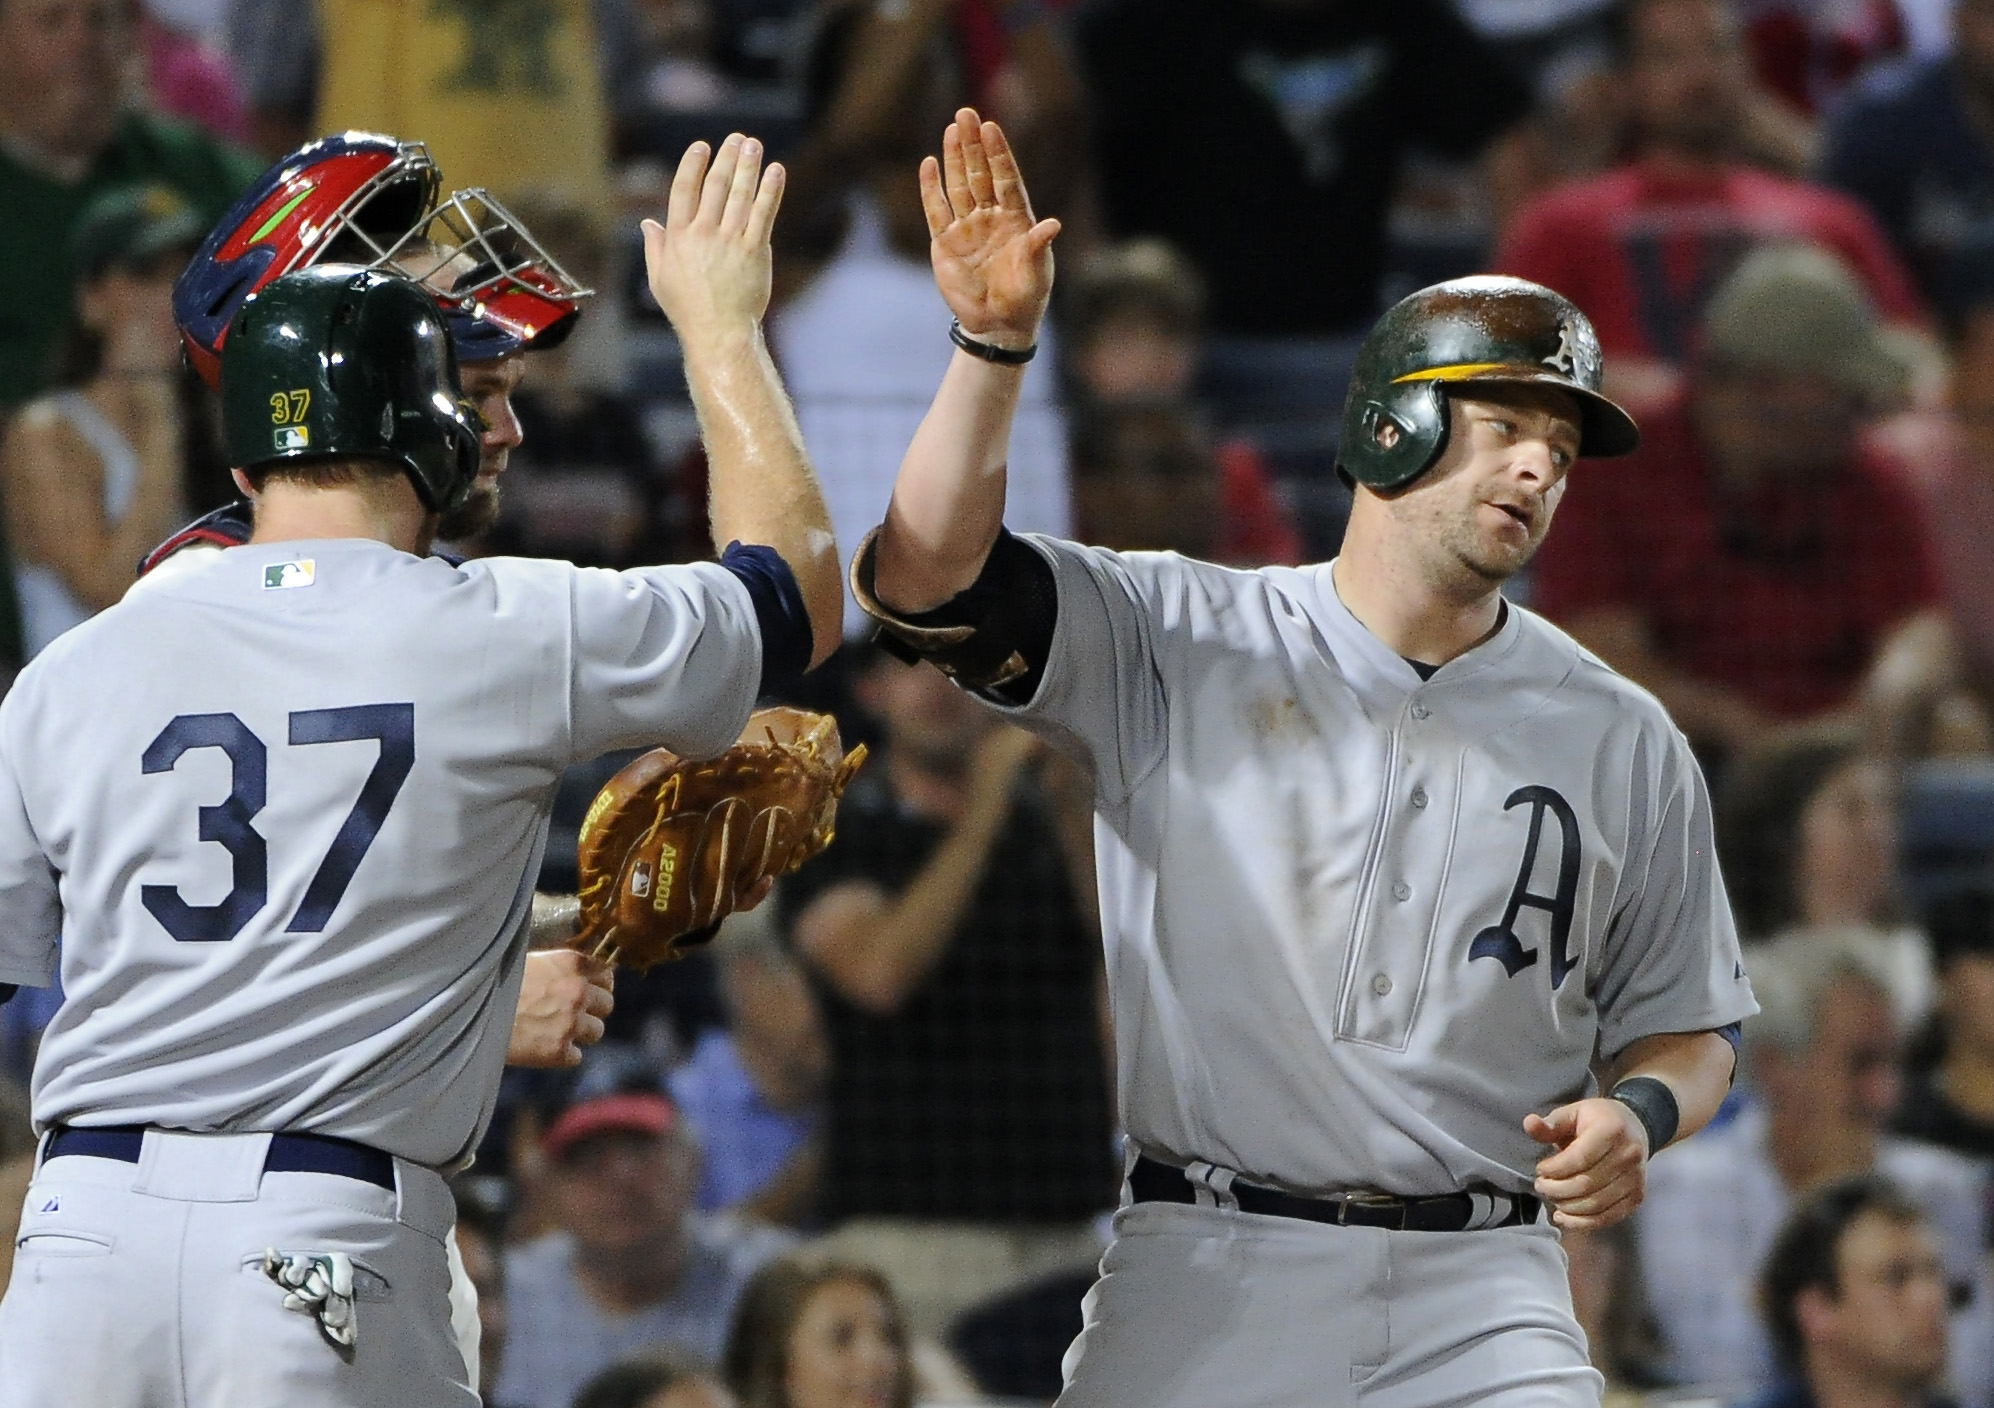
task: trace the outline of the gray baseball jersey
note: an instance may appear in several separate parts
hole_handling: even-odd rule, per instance
[[[1058,624],[1040,688],[1017,720],[1079,749],[1095,770],[1099,880],[1125,1128],[1141,1150],[1176,1164],[1203,1159],[1261,1183],[1311,1195],[1364,1188],[1417,1196],[1484,1184],[1526,1192],[1543,1149],[1523,1133],[1522,1118],[1587,1094],[1595,1046],[1610,1056],[1645,1035],[1723,1028],[1755,1011],[1712,847],[1709,796],[1687,745],[1656,702],[1532,613],[1511,606],[1493,637],[1423,679],[1342,606],[1328,566],[1243,572],[1163,554],[1120,554],[1032,536],[1057,578]]]
[[[490,1116],[516,998],[531,888],[546,841],[553,790],[564,767],[615,748],[660,743],[693,756],[724,750],[743,728],[757,689],[762,651],[749,592],[716,563],[615,573],[544,561],[489,559],[455,566],[360,539],[241,547],[209,555],[67,633],[24,670],[0,709],[0,981],[46,985],[60,966],[66,1000],[45,1035],[33,1079],[36,1124],[144,1124],[203,1131],[300,1130],[343,1136],[434,1167],[465,1159]]]

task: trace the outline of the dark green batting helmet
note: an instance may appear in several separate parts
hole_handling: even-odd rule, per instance
[[[1639,444],[1639,431],[1627,411],[1600,393],[1602,355],[1592,324],[1571,301],[1540,285],[1511,277],[1475,276],[1446,282],[1412,293],[1386,312],[1368,335],[1358,354],[1343,415],[1338,466],[1357,482],[1385,492],[1409,485],[1438,460],[1448,440],[1449,420],[1445,387],[1472,384],[1552,386],[1572,393],[1581,404],[1581,456],[1608,457],[1629,454]]]
[[[444,318],[434,298],[415,282],[351,265],[323,264],[282,276],[245,302],[231,323],[220,366],[224,429],[232,464],[247,469],[316,460],[362,458],[397,464],[407,471],[423,504],[433,512],[445,512],[463,503],[478,475],[481,436],[475,414],[463,397],[456,358]]]

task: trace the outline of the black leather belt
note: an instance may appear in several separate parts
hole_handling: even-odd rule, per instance
[[[1368,1194],[1327,1198],[1308,1198],[1234,1181],[1228,1190],[1241,1212],[1287,1217],[1328,1224],[1414,1231],[1460,1231],[1470,1228],[1511,1227],[1536,1223],[1542,1202],[1534,1196],[1488,1189],[1478,1193],[1460,1192],[1429,1197],[1403,1198]],[[1196,1204],[1198,1191],[1184,1170],[1141,1156],[1127,1178],[1134,1200]],[[1507,1215],[1494,1217],[1506,1205]]]
[[[396,1187],[393,1157],[381,1150],[336,1137],[303,1133],[280,1133],[272,1135],[263,1167],[264,1172],[309,1172],[354,1178],[393,1191]],[[140,1160],[145,1126],[110,1126],[106,1127],[63,1127],[49,1139],[43,1161],[64,1156],[89,1156],[137,1164]]]

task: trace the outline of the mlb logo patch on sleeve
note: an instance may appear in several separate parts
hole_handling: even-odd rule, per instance
[[[309,427],[301,425],[278,427],[273,433],[274,445],[277,450],[284,451],[310,448]]]
[[[315,580],[315,561],[310,558],[267,565],[264,571],[263,585],[266,590],[286,589],[312,585]]]

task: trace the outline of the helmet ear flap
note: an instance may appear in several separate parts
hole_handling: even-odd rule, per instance
[[[1421,382],[1388,385],[1382,395],[1361,400],[1349,429],[1361,443],[1340,448],[1339,459],[1357,481],[1377,490],[1394,490],[1410,483],[1428,469],[1444,448],[1447,437],[1448,417],[1444,393],[1437,382]]]

